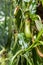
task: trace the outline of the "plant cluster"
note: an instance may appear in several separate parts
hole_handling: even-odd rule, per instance
[[[42,20],[40,16],[40,15],[37,14],[37,7],[40,5],[38,4],[42,4],[43,7],[43,0],[38,1],[40,0],[0,0],[0,65],[43,65],[43,49],[42,51],[43,47],[43,25]]]

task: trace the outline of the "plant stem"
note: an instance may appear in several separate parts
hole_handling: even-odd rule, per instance
[[[43,30],[41,30],[38,35],[34,43],[28,48],[23,50],[23,49],[18,51],[12,58],[11,65],[12,65],[13,62],[16,57],[21,53],[29,51],[33,48],[36,43],[40,38],[43,32]]]
[[[13,56],[11,60],[11,64],[9,65],[13,65],[12,64],[14,60],[20,53],[25,52],[22,50],[24,49],[20,50]]]
[[[27,51],[34,47],[34,46],[39,40],[43,32],[43,28],[39,33],[34,43],[27,49],[24,51]]]

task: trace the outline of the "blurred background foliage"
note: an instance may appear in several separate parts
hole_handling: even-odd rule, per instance
[[[42,20],[41,16],[36,12],[40,12],[36,9],[41,5],[42,9],[43,7],[43,0],[38,1],[40,0],[0,0],[0,65],[43,65],[43,58],[40,57],[40,55],[38,55],[37,50],[35,47],[39,46],[37,47],[41,50],[42,50],[41,52],[43,53],[43,26]],[[29,37],[25,37],[28,36],[28,33],[23,30],[26,30],[27,31],[28,26],[26,29],[26,24],[28,25],[29,24],[29,31],[32,31],[29,33]],[[27,22],[27,19],[31,21],[28,23],[25,22]],[[34,38],[34,41],[31,40]],[[42,14],[43,16],[43,13]],[[33,43],[35,44],[32,44]]]

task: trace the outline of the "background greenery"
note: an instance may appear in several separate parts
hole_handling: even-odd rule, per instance
[[[43,7],[43,0],[37,1],[39,0],[0,0],[0,65],[43,65],[43,58],[42,58],[38,55],[36,47],[38,46],[38,48],[42,50],[43,53],[43,27],[42,20],[40,16],[40,15],[37,14],[37,7],[41,4],[42,4],[41,7]],[[28,35],[30,35],[28,39],[26,36],[27,35],[28,36],[26,32],[26,35],[24,30],[25,28],[25,22],[27,22],[26,19],[29,19],[30,21],[28,24],[30,25],[29,29],[31,34]],[[34,38],[34,41],[31,40]],[[16,11],[17,6],[18,8]]]

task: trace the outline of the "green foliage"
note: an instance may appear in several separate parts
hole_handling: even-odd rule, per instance
[[[36,13],[38,4],[38,0],[0,0],[0,65],[43,65],[43,58],[40,57],[37,52],[37,49],[34,48],[40,47],[40,49],[42,45],[43,47],[43,25],[41,21],[41,17],[37,14]],[[41,0],[41,1],[43,5],[43,1]],[[27,21],[26,20],[28,20],[28,24]],[[27,32],[28,30],[28,34]]]

